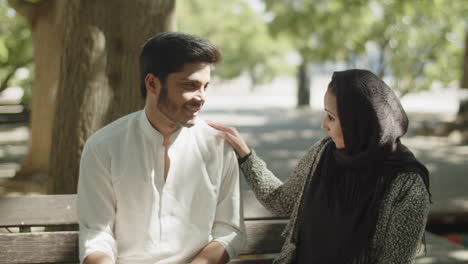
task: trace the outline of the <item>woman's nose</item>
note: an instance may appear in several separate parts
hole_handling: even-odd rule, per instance
[[[325,118],[323,118],[321,124],[321,129],[325,131],[328,131],[328,126],[327,126]]]

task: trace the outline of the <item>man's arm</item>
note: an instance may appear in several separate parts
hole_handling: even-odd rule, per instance
[[[202,249],[191,263],[194,264],[224,264],[228,262],[229,260],[229,256],[224,246],[217,242],[212,242]]]
[[[217,202],[215,217],[211,233],[213,240],[201,251],[197,257],[202,254],[209,259],[216,259],[219,261],[213,263],[225,263],[231,259],[235,258],[243,248],[246,240],[243,214],[242,201],[240,191],[240,182],[238,162],[235,153],[231,147],[225,144],[222,165],[222,180],[218,192],[218,204]],[[228,256],[221,258],[225,253]]]
[[[110,161],[106,159],[103,155],[98,155],[94,145],[88,141],[83,150],[80,165],[80,173],[79,177],[77,201],[78,219],[80,229],[79,234],[79,241],[80,259],[81,263],[92,264],[106,264],[115,262],[117,249],[113,233],[113,228],[115,217],[115,197],[111,181],[108,165]]]

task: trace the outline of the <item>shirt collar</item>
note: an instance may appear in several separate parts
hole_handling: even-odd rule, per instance
[[[163,145],[163,136],[158,130],[153,127],[148,118],[146,114],[146,108],[141,111],[139,120],[139,124],[143,132],[146,136],[152,140],[155,140],[157,145]],[[181,140],[178,140],[181,136],[186,134],[186,132],[187,128],[183,127],[179,129],[170,136],[170,141],[169,146],[174,146]]]

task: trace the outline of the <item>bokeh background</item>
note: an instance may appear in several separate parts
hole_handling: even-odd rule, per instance
[[[139,95],[138,58],[140,48],[146,39],[162,31],[182,31],[206,37],[220,47],[223,53],[223,62],[214,68],[212,82],[202,117],[236,127],[277,176],[284,180],[300,158],[311,145],[325,135],[320,129],[324,94],[333,72],[353,68],[369,69],[384,79],[398,94],[410,118],[410,130],[403,140],[430,169],[433,203],[428,229],[461,245],[468,245],[468,0],[234,0],[178,0],[97,1],[85,0],[0,0],[0,195],[15,195],[76,193],[79,159],[84,142],[96,130],[119,117],[142,108],[144,102]],[[250,187],[242,180],[242,189],[248,193]],[[466,253],[459,258],[468,261]]]

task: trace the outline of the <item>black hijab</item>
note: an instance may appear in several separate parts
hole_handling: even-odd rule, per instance
[[[412,171],[421,176],[429,193],[429,173],[425,166],[418,161],[409,149],[400,142],[400,137],[406,133],[408,128],[408,119],[395,93],[377,76],[366,70],[348,70],[334,73],[328,89],[336,97],[338,115],[341,124],[345,145],[345,149],[337,149],[333,142],[327,145],[304,196],[304,209],[302,215],[302,223],[300,228],[296,262],[303,263],[374,263],[378,257],[379,252],[370,252],[372,240],[377,225],[379,205],[398,172]]]

